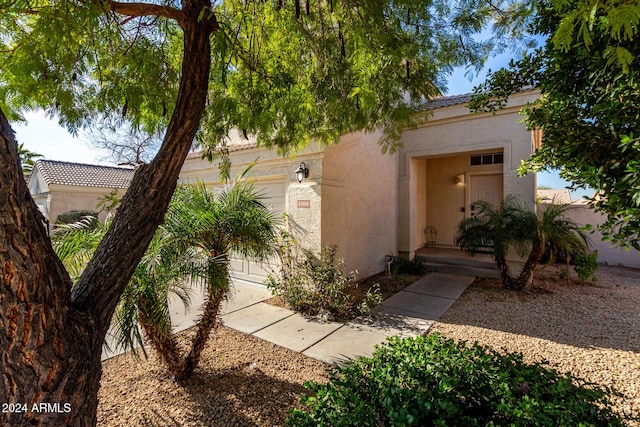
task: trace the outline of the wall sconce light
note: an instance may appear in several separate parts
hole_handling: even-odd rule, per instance
[[[306,178],[308,178],[309,174],[309,170],[304,162],[301,162],[297,169],[295,170],[295,174],[298,181],[300,183]]]
[[[464,184],[465,182],[465,176],[464,174],[460,174],[456,176],[456,184]]]

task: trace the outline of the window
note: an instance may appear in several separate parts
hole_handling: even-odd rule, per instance
[[[473,166],[483,165],[500,164],[504,163],[504,158],[503,153],[488,153],[484,154],[470,155],[470,165]]]

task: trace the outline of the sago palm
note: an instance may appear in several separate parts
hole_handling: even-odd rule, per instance
[[[494,260],[503,285],[507,289],[521,290],[532,284],[534,271],[546,250],[568,254],[586,254],[588,250],[588,240],[577,224],[564,216],[569,205],[551,205],[537,213],[519,203],[515,196],[509,195],[496,207],[482,200],[474,203],[477,208],[477,214],[460,222],[455,239],[456,245],[473,255],[481,249],[489,249]],[[507,255],[511,247],[519,256],[525,259],[523,267],[518,276],[512,276],[507,260]]]

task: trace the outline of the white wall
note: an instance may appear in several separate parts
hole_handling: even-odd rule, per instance
[[[612,247],[609,242],[602,241],[602,234],[597,230],[597,226],[605,222],[605,216],[597,212],[585,205],[573,205],[567,212],[566,215],[581,226],[588,224],[592,225],[595,231],[589,237],[591,242],[592,248],[598,251],[598,261],[601,263],[606,263],[610,265],[621,265],[627,267],[640,268],[640,252],[633,249],[626,250],[618,247]]]

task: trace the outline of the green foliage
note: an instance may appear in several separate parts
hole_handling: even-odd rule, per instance
[[[98,199],[98,203],[96,207],[100,212],[114,213],[117,209],[120,203],[120,198],[119,200],[118,194],[119,190],[117,188],[113,188],[110,193],[104,195]]]
[[[412,275],[422,275],[426,273],[426,267],[423,261],[418,258],[410,259],[407,257],[403,257],[401,256],[394,259],[391,266],[391,270],[392,274],[397,275],[401,275],[405,274]]]
[[[599,266],[597,257],[598,253],[597,250],[589,253],[581,253],[579,252],[575,254],[573,259],[575,267],[576,272],[580,280],[586,281],[588,280],[592,281],[596,281],[595,273]]]
[[[69,224],[80,222],[82,220],[86,217],[98,218],[98,212],[90,210],[71,210],[58,215],[55,222],[56,225]]]
[[[563,254],[566,258],[580,254],[586,256],[588,251],[588,239],[576,223],[564,216],[570,205],[547,204],[536,212],[520,203],[515,196],[509,195],[496,207],[485,201],[474,202],[478,212],[475,216],[466,218],[459,223],[455,242],[463,250],[473,255],[482,249],[489,248],[501,277],[503,286],[508,289],[522,290],[531,284],[535,268],[547,252],[549,261],[553,263],[555,254]],[[517,277],[512,276],[507,259],[509,248],[514,248],[517,254],[526,259],[522,269]]]
[[[111,224],[111,217],[108,217],[104,224],[98,220],[96,215],[90,215],[88,216],[82,216],[77,219],[66,224],[61,224],[52,231],[51,235],[52,245],[55,252],[67,269],[73,282],[76,282],[87,264],[92,257],[98,245]]]
[[[220,192],[212,192],[201,183],[179,186],[174,195],[163,225],[159,227],[123,294],[114,317],[115,334],[118,348],[135,351],[138,344],[143,351],[143,334],[147,336],[158,350],[165,349],[172,338],[168,303],[171,295],[177,296],[187,307],[190,302],[191,284],[200,285],[209,299],[218,290],[227,291],[229,283],[228,276],[229,257],[232,253],[264,259],[273,253],[276,223],[272,213],[262,202],[262,196],[257,193],[253,184],[240,179]],[[77,223],[65,225],[56,230],[51,236],[54,249],[69,271],[75,282],[111,225],[111,216],[104,225],[92,218],[86,218]]]
[[[613,412],[610,397],[612,391],[550,369],[545,363],[525,364],[521,354],[498,352],[476,343],[470,346],[463,342],[456,342],[436,334],[404,339],[392,337],[383,345],[378,347],[372,357],[349,361],[333,370],[328,384],[306,383],[315,395],[302,398],[309,411],[293,410],[286,425],[301,426],[428,426],[530,426],[534,425],[557,426],[589,425],[594,426],[624,426],[624,418]]]
[[[198,140],[209,156],[222,152],[231,128],[256,138],[259,143],[288,151],[315,138],[325,142],[335,141],[341,134],[355,130],[384,130],[383,147],[392,149],[403,126],[409,124],[415,107],[444,89],[446,76],[455,65],[479,69],[489,53],[503,49],[508,41],[521,34],[522,23],[530,18],[528,1],[500,0],[489,3],[477,0],[405,0],[356,4],[346,1],[315,2],[283,1],[250,2],[227,0],[212,3],[211,13],[217,25],[211,36],[212,58],[208,109]],[[3,2],[0,7],[0,107],[15,119],[25,109],[43,108],[71,130],[125,127],[152,136],[165,128],[174,110],[182,49],[179,3],[136,9],[136,1],[123,8],[118,2],[56,2],[49,0]],[[496,38],[480,41],[473,38],[488,24],[494,24]]]
[[[18,154],[20,158],[22,166],[23,173],[31,173],[36,159],[44,156],[38,153],[33,152],[25,148],[23,143],[18,144],[18,145]]]
[[[640,248],[640,68],[637,59],[640,55],[637,25],[640,7],[636,2],[582,0],[560,1],[542,1],[537,1],[539,18],[534,28],[537,33],[548,38],[544,48],[529,54],[519,61],[511,63],[509,68],[494,72],[488,81],[475,90],[476,96],[470,107],[478,111],[490,111],[503,106],[508,95],[524,87],[536,86],[542,91],[543,97],[523,110],[528,128],[543,130],[543,145],[518,171],[522,173],[558,168],[562,177],[573,183],[574,188],[592,187],[597,192],[591,199],[591,205],[606,215],[608,220],[601,226],[605,238],[615,244]]]
[[[278,254],[281,262],[279,275],[269,275],[266,282],[267,287],[276,295],[281,297],[293,310],[309,315],[321,315],[340,320],[348,319],[369,311],[381,302],[381,297],[378,289],[368,290],[361,300],[355,298],[351,291],[358,286],[357,280],[357,271],[344,275],[344,263],[342,259],[336,260],[336,247],[324,247],[319,257],[311,251],[300,248],[288,232],[282,231]]]

